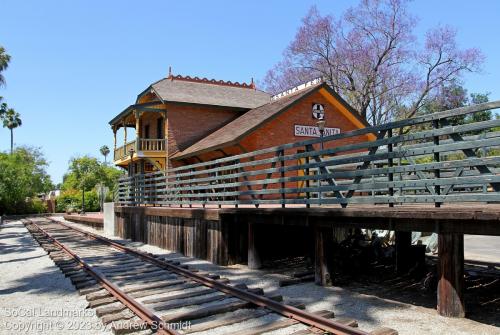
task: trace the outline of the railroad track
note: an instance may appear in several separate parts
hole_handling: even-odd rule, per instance
[[[204,333],[251,335],[278,331],[282,334],[306,335],[315,334],[392,335],[398,332],[385,327],[369,332],[358,330],[356,320],[335,318],[332,311],[306,312],[302,304],[288,305],[283,303],[280,295],[266,295],[262,289],[256,288],[249,289],[245,284],[234,285],[227,279],[214,274],[200,272],[178,262],[163,259],[159,256],[137,250],[100,236],[60,222],[43,218],[23,220],[27,228],[40,245],[46,250],[55,263],[89,302],[89,307],[93,308],[104,324],[109,325],[115,334],[152,333],[175,335],[179,334]]]

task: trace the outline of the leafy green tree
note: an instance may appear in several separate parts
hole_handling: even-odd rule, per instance
[[[104,172],[101,165],[97,159],[92,157],[86,156],[77,158],[73,158],[70,162],[69,170],[74,176],[77,188],[82,191],[82,213],[85,213],[85,191],[91,191],[100,181],[104,179]]]
[[[96,210],[92,200],[95,193],[96,195],[95,189],[98,184],[102,184],[112,191],[116,189],[118,179],[122,174],[122,172],[114,167],[103,164],[96,158],[85,156],[73,158],[70,162],[69,171],[64,175],[61,187],[63,193],[61,197],[66,203],[67,206],[72,207],[81,206],[82,210],[86,209],[85,197],[86,191],[91,196],[92,204],[90,204],[89,209]],[[81,201],[75,202],[75,190],[78,190],[82,192]]]
[[[474,93],[468,94],[467,89],[455,82],[453,82],[449,85],[441,88],[439,94],[437,95],[424,106],[423,111],[424,114],[437,112],[477,104],[484,103],[489,101],[489,93]],[[459,116],[451,119],[452,124],[464,124],[483,121],[487,121],[492,119],[493,115],[491,110],[484,111],[472,114]]]
[[[110,190],[114,192],[116,190],[118,183],[118,179],[123,175],[123,171],[111,166],[103,166],[105,177],[103,181],[105,186]]]
[[[106,165],[107,161],[107,156],[110,152],[110,150],[108,146],[105,145],[100,148],[100,152],[104,157],[104,162]]]
[[[20,114],[15,111],[14,109],[5,107],[7,108],[6,109],[2,109],[0,117],[2,118],[4,128],[8,128],[10,131],[10,137],[11,141],[10,150],[11,154],[13,151],[13,130],[18,127],[22,126],[22,121],[20,117]]]
[[[3,48],[5,47],[0,46],[0,86],[4,86],[6,83],[5,78],[2,74],[3,71],[6,70],[10,61],[11,56],[7,54],[5,49]]]
[[[472,114],[468,119],[467,121],[468,123],[484,121],[492,120],[493,119],[493,115],[491,110],[485,110],[487,111],[483,111],[476,113]],[[477,104],[489,102],[489,93],[484,94],[478,93],[471,93],[470,95],[472,104]]]
[[[71,190],[65,191],[57,198],[56,208],[57,212],[72,212],[78,209],[82,208],[82,200],[81,196],[80,191],[72,189]],[[99,211],[99,201],[97,193],[95,190],[93,190],[85,193],[85,206],[86,210],[91,211]]]
[[[52,189],[53,186],[49,176],[46,171],[48,164],[45,158],[39,149],[30,147],[18,147],[12,154],[0,153],[0,214],[20,214],[34,212],[39,212],[41,208],[36,209],[35,207],[40,207],[39,201],[36,200],[36,196],[41,193],[45,193]]]

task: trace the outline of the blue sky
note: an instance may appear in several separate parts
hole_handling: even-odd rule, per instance
[[[219,79],[249,82],[250,78],[261,79],[267,70],[281,58],[282,51],[293,37],[303,17],[311,5],[316,4],[322,13],[338,14],[357,2],[344,0],[314,1],[136,1],[31,1],[3,0],[0,5],[0,42],[12,57],[10,67],[4,74],[7,80],[7,88],[0,88],[0,95],[21,114],[24,122],[23,126],[15,131],[15,144],[40,146],[51,164],[48,170],[56,183],[61,181],[71,157],[84,154],[99,156],[98,149],[105,144],[112,148],[113,136],[108,124],[109,120],[134,101],[135,97],[152,82],[164,77],[172,65],[174,74],[195,75]],[[491,92],[490,100],[500,99],[500,46],[497,42],[500,30],[496,17],[500,11],[500,1],[492,0],[459,2],[449,0],[433,1],[422,0],[411,3],[411,11],[421,18],[416,32],[421,38],[427,29],[438,24],[451,24],[457,28],[459,44],[464,47],[479,47],[486,56],[483,73],[466,76],[466,86],[470,92]],[[9,132],[0,128],[0,150],[7,150],[9,146]]]

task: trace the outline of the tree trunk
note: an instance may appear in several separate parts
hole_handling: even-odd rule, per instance
[[[12,155],[13,151],[13,128],[10,128],[11,142],[11,148],[10,152]]]

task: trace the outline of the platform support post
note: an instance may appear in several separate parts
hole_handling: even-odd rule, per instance
[[[209,221],[208,225],[207,236],[207,260],[215,264],[224,266],[228,265],[228,247],[227,224],[222,220],[217,221]]]
[[[258,269],[262,267],[262,261],[260,251],[261,251],[258,245],[258,240],[256,229],[256,224],[249,222],[248,225],[248,256],[247,260],[248,268],[253,269]]]
[[[333,232],[331,228],[321,227],[314,226],[314,230],[315,250],[315,284],[323,286],[332,286],[333,266]]]
[[[463,293],[464,289],[464,236],[460,233],[440,233],[438,236],[438,252],[439,256],[438,269],[439,280],[437,294],[437,310],[440,315],[450,317],[465,317],[465,309]]]
[[[396,231],[395,234],[396,263],[396,273],[403,273],[409,270],[410,262],[410,257],[411,239],[412,233],[405,231]]]

